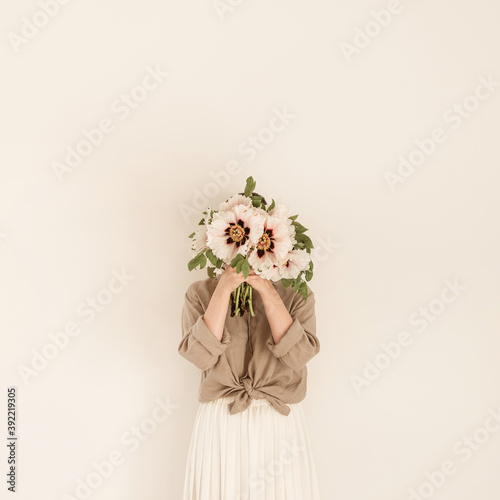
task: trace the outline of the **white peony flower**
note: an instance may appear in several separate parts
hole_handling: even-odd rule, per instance
[[[190,252],[192,257],[196,256],[201,250],[208,248],[207,243],[207,231],[209,226],[209,222],[211,218],[210,215],[213,209],[210,205],[205,212],[203,218],[204,224],[199,226],[194,235],[191,242]]]
[[[253,209],[255,212],[256,213],[264,217],[266,217],[268,216],[268,212],[267,211],[260,207],[254,207]]]
[[[208,227],[205,223],[197,229],[192,239],[191,248],[191,255],[192,257],[196,256],[199,252],[205,248],[208,248],[207,243],[207,233]]]
[[[275,204],[274,208],[268,213],[271,215],[282,219],[286,219],[290,217],[291,215],[290,209],[289,209],[288,205],[283,202],[281,198],[279,198],[275,200]]]
[[[244,205],[248,207],[252,207],[252,201],[249,197],[239,194],[233,194],[227,201],[220,203],[219,207],[219,211],[224,211],[231,210],[234,206],[239,205]]]
[[[288,224],[282,220],[268,214],[264,220],[264,231],[252,251],[248,257],[248,261],[254,270],[263,270],[273,266],[276,260],[280,261],[284,259],[288,253],[292,250],[294,243],[290,235]]]
[[[273,265],[259,272],[256,271],[256,274],[259,274],[262,278],[270,280],[276,282],[281,280],[282,278],[279,272],[279,267],[275,258],[270,259],[275,263]]]
[[[238,254],[246,255],[248,248],[257,243],[264,230],[264,218],[253,210],[253,208],[242,204],[236,204],[231,210],[227,210],[214,213],[212,221],[207,230],[207,246],[212,249],[215,256],[223,260],[226,264],[230,264],[233,258]]]
[[[309,269],[310,261],[310,254],[306,250],[302,249],[296,249],[289,252],[285,260],[282,264],[278,266],[278,270],[281,278],[290,279],[296,279],[300,272]]]
[[[294,246],[296,242],[295,235],[295,226],[293,225],[293,221],[289,218],[291,215],[288,205],[283,202],[278,198],[275,202],[275,207],[271,210],[270,210],[269,214],[275,217],[282,219],[287,226],[289,235],[292,241],[292,243]]]

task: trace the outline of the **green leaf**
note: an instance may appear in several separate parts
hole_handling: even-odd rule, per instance
[[[194,232],[192,233],[187,237],[189,238],[193,238],[196,233]]]
[[[244,192],[245,196],[246,196],[250,197],[255,189],[256,185],[256,183],[253,178],[252,176],[251,176],[247,178]]]
[[[290,286],[293,282],[293,280],[292,279],[288,279],[282,278],[281,281],[284,287],[286,288]]]
[[[296,233],[295,237],[297,241],[297,243],[304,243],[303,249],[304,248],[309,249],[314,248],[312,241],[308,236],[303,233]]]
[[[206,255],[207,257],[211,263],[211,264],[215,266],[216,264],[218,259],[217,258],[213,253],[214,252],[210,249],[209,249],[206,251]]]
[[[305,273],[305,277],[306,281],[310,281],[311,280],[313,276],[313,272],[311,270],[307,270]]]
[[[207,258],[206,258],[205,254],[201,254],[200,257],[200,269],[203,269],[205,266],[207,262]]]
[[[207,273],[209,277],[209,278],[213,279],[215,277],[214,268],[209,266],[207,266]]]
[[[308,229],[299,223],[300,222],[294,221],[293,224],[295,227],[296,233],[302,233],[308,230]]]
[[[188,268],[190,271],[192,270],[198,266],[198,264],[201,264],[200,270],[201,269],[205,266],[207,260],[204,254],[204,253],[206,249],[203,249],[192,259],[188,262]]]
[[[241,269],[245,278],[247,278],[249,274],[250,270],[250,266],[249,262],[245,259],[244,260],[240,262],[243,262],[242,267]]]
[[[191,271],[197,267],[199,263],[199,259],[198,256],[196,256],[188,262],[188,270]]]
[[[244,258],[243,255],[239,254],[238,254],[232,259],[231,263],[231,267],[236,267],[237,263],[242,259]]]
[[[275,207],[275,201],[276,200],[272,199],[272,202],[267,209],[268,213],[269,212]]]
[[[299,288],[299,292],[306,301],[307,299],[308,293],[307,286],[306,282],[301,282],[301,284]]]
[[[241,272],[243,264],[244,264],[245,260],[244,258],[239,260],[236,266],[236,272],[239,273]]]
[[[295,221],[295,220],[298,216],[298,214],[296,215],[288,217],[293,221]]]
[[[259,207],[262,203],[262,196],[251,196],[253,206],[255,207]]]
[[[224,262],[223,260],[219,258],[216,263],[215,266],[216,268],[220,269],[221,267]]]

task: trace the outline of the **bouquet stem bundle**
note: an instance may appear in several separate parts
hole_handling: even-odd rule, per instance
[[[244,312],[247,310],[249,311],[252,317],[256,315],[253,310],[252,301],[252,287],[246,282],[242,282],[231,294],[231,316],[238,316],[240,312]]]

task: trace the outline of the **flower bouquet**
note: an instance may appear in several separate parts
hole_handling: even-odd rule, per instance
[[[247,177],[245,191],[233,195],[216,209],[210,207],[203,212],[204,216],[199,222],[200,228],[188,237],[192,238],[191,249],[191,259],[188,264],[189,271],[197,268],[202,269],[210,262],[207,268],[208,277],[212,278],[222,273],[227,266],[232,266],[247,279],[251,268],[263,278],[274,281],[281,281],[285,287],[292,286],[294,291],[300,293],[307,301],[307,282],[313,277],[313,263],[310,254],[313,244],[311,240],[305,233],[307,229],[296,220],[298,215],[291,216],[287,206],[280,201],[267,204],[265,198],[254,191],[256,183],[252,177]],[[242,282],[231,294],[231,316],[242,314],[247,310],[254,316],[252,305],[252,287],[246,282]]]

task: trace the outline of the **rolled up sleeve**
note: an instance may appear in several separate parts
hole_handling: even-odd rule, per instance
[[[184,305],[182,311],[182,339],[178,347],[178,351],[182,356],[202,370],[206,370],[214,365],[230,343],[231,338],[229,333],[225,327],[221,341],[220,342],[205,323],[203,317],[205,311],[198,297],[189,289],[185,295]]]
[[[287,331],[276,345],[271,334],[266,343],[272,354],[288,367],[296,371],[301,370],[307,363],[311,359],[320,351],[320,342],[316,335],[315,297],[311,289],[308,286],[308,295],[306,300],[298,293],[295,294],[293,303],[290,312],[293,322]]]

